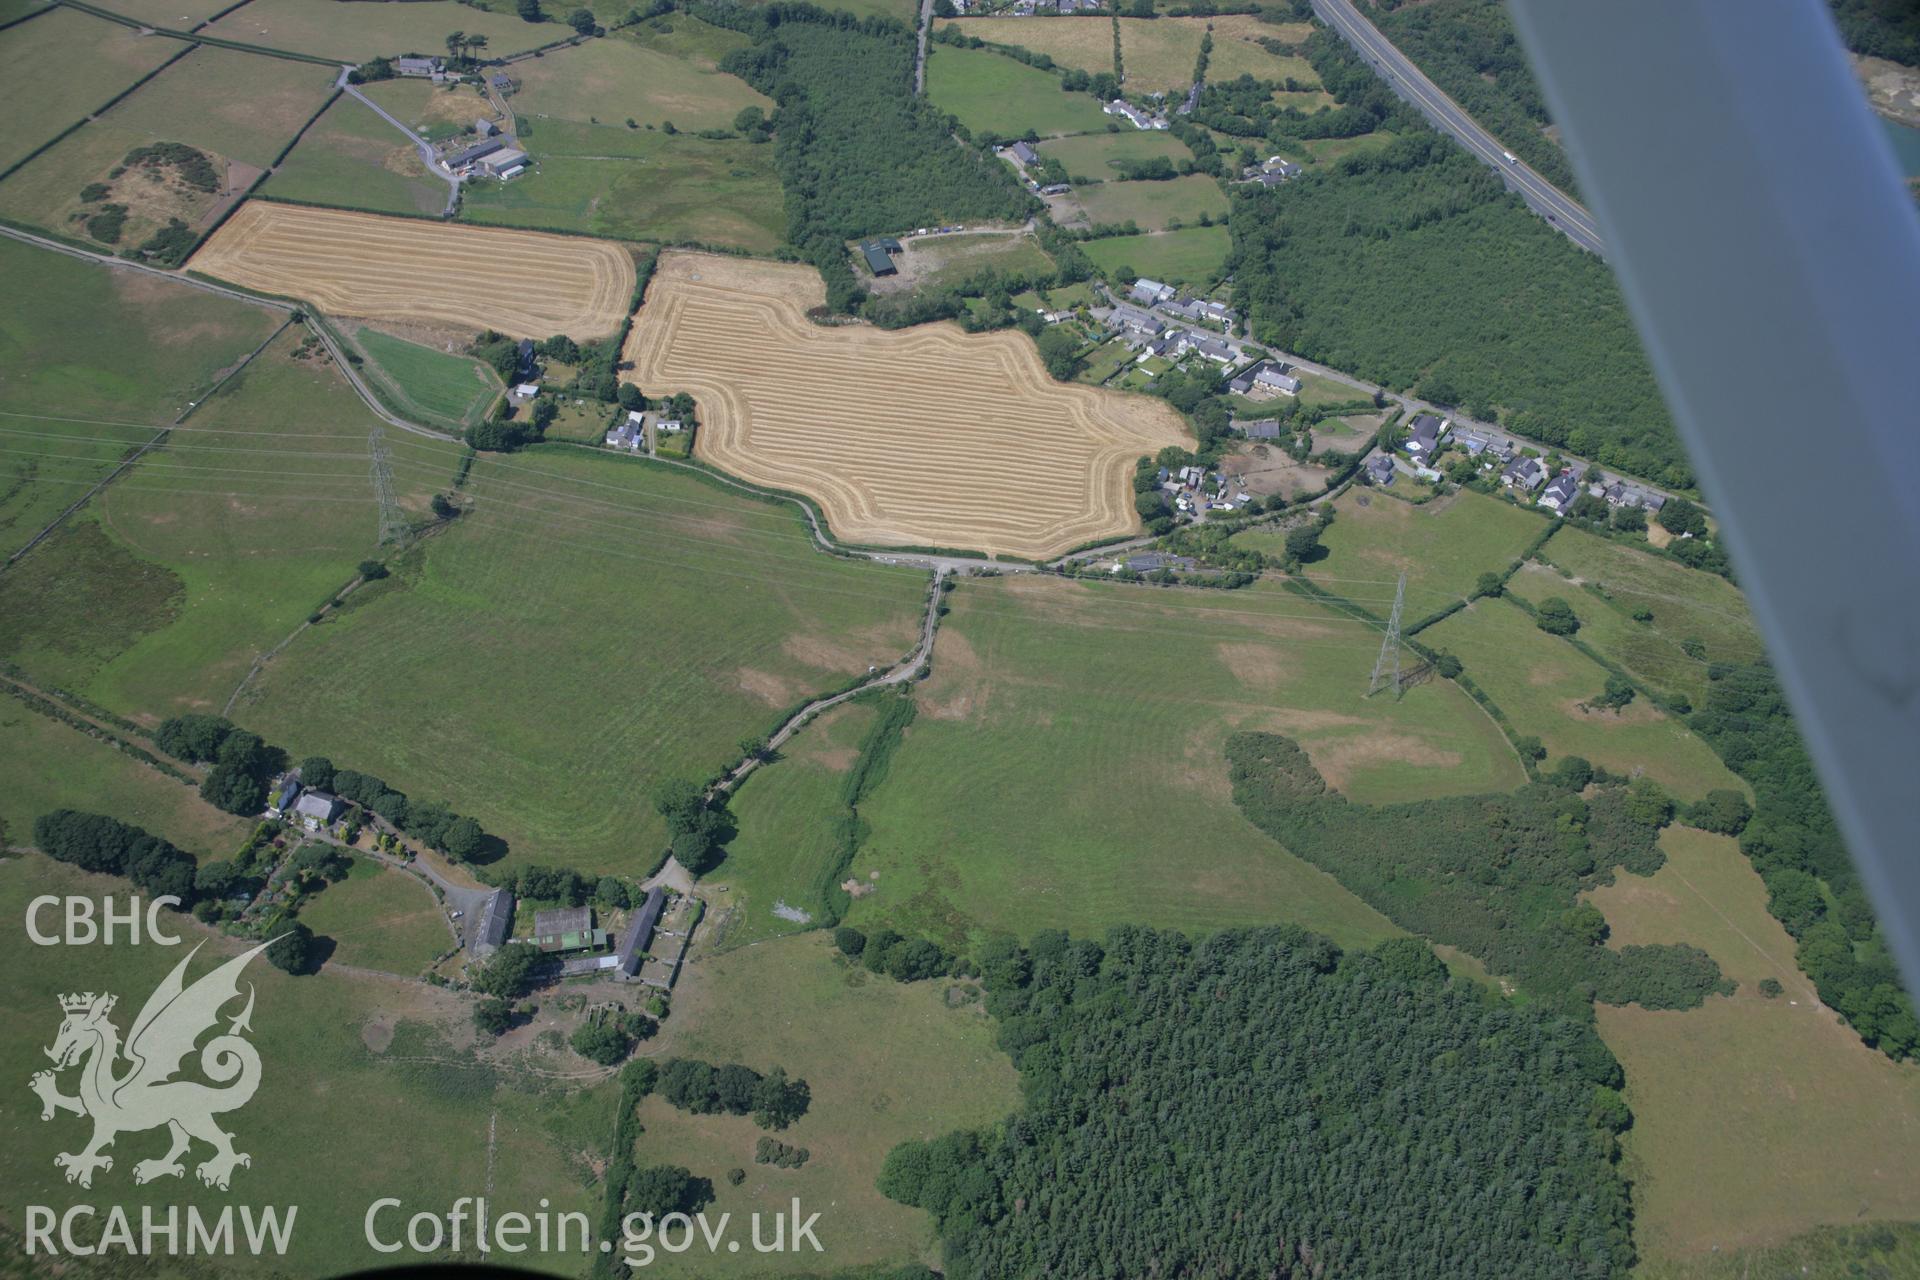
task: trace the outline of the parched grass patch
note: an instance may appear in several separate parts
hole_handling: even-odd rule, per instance
[[[143,274],[108,269],[8,239],[0,242],[0,371],[0,480],[0,548],[10,555],[86,492],[124,457],[215,384],[220,374],[272,333],[280,318],[268,310]]]
[[[1276,587],[1216,593],[1021,578],[965,583],[952,593],[928,681],[918,687],[919,711],[882,782],[860,808],[871,828],[852,873],[874,889],[852,906],[855,924],[888,924],[955,942],[980,932],[1058,927],[1092,935],[1121,922],[1203,930],[1244,923],[1290,921],[1360,946],[1399,931],[1325,873],[1299,860],[1243,819],[1231,802],[1224,742],[1236,730],[1273,730],[1300,736],[1319,767],[1347,793],[1371,802],[1510,789],[1524,776],[1497,728],[1455,685],[1437,681],[1414,688],[1400,701],[1363,698],[1380,633]]]
[[[641,125],[671,123],[681,130],[728,128],[742,108],[754,105],[771,114],[775,104],[737,78],[631,40],[602,38],[515,65],[514,73],[521,86],[511,102],[516,114],[618,125],[631,118]]]
[[[107,253],[133,249],[175,218],[202,231],[230,198],[236,198],[258,172],[215,155],[207,157],[224,180],[220,191],[208,192],[183,181],[173,165],[122,165],[129,152],[152,143],[149,135],[102,121],[88,125],[40,154],[0,184],[0,214],[47,229]],[[96,235],[90,220],[111,205],[119,205],[126,211],[111,240]],[[105,189],[88,192],[96,183]],[[97,198],[83,199],[83,191]]]
[[[1042,137],[1103,130],[1108,119],[1097,102],[1087,94],[1064,92],[1059,76],[1029,66],[989,50],[972,50],[934,44],[929,50],[926,93],[935,106],[956,116],[971,131],[1019,138],[1031,129]]]
[[[1031,236],[983,233],[923,238],[908,241],[905,259],[916,275],[916,284],[935,287],[956,284],[988,270],[1010,273],[1051,273],[1054,262]]]
[[[1110,182],[1078,188],[1075,194],[1093,224],[1135,223],[1144,230],[1160,230],[1175,221],[1191,224],[1203,215],[1223,221],[1229,205],[1216,180],[1200,173],[1165,181],[1130,181]]]
[[[202,860],[229,856],[244,842],[253,824],[226,814],[201,801],[196,788],[161,773],[107,743],[37,712],[11,696],[0,694],[0,846],[24,847],[33,844],[32,823],[43,814],[62,807],[107,813],[165,838]]]
[[[1122,131],[1093,133],[1050,140],[1038,147],[1043,154],[1060,162],[1075,180],[1109,181],[1119,178],[1120,165],[1163,157],[1175,163],[1192,158],[1192,152],[1179,140],[1164,132],[1135,130],[1129,126]]]
[[[1204,283],[1222,268],[1231,243],[1228,230],[1223,224],[1209,227],[1187,227],[1177,231],[1105,238],[1084,242],[1081,247],[1100,270],[1110,276],[1146,276],[1174,283]]]
[[[481,456],[464,491],[473,508],[407,558],[363,602],[304,634],[269,664],[236,708],[234,718],[299,754],[325,751],[380,775],[412,795],[439,797],[508,839],[514,860],[644,875],[665,849],[665,831],[647,796],[666,777],[703,778],[737,757],[740,738],[768,732],[785,710],[907,652],[917,631],[924,574],[821,557],[792,507],[756,502],[665,468],[554,446],[505,458]],[[397,468],[443,485],[452,471],[443,456],[389,434]]]
[[[447,205],[448,185],[428,172],[414,147],[402,134],[353,97],[342,94],[312,126],[261,190],[266,196],[380,212],[404,214],[439,214]]]
[[[1539,735],[1549,752],[1548,765],[1562,755],[1578,755],[1621,775],[1645,773],[1681,800],[1695,800],[1713,788],[1745,790],[1705,741],[1640,698],[1621,712],[1580,710],[1578,705],[1603,691],[1607,672],[1568,643],[1541,631],[1518,605],[1499,599],[1484,599],[1421,633],[1422,642],[1460,657],[1471,679],[1491,696],[1521,734]]]
[[[152,141],[175,141],[198,147],[260,169],[267,167],[330,96],[335,72],[325,67],[270,58],[209,46],[200,46],[112,108],[101,121],[144,134]]]
[[[408,53],[444,55],[446,35],[456,31],[487,36],[486,56],[499,57],[537,47],[572,34],[568,28],[554,23],[529,24],[510,14],[498,14],[453,0],[410,0],[406,3],[313,3],[309,0],[253,0],[206,28],[201,34],[300,53],[353,62]]]
[[[299,913],[300,920],[318,935],[331,939],[338,945],[333,960],[408,978],[420,974],[441,953],[455,945],[442,908],[426,885],[404,872],[389,868],[364,855],[353,858],[348,875],[311,898]]]
[[[1061,20],[1000,17],[973,17],[957,19],[936,19],[936,28],[957,28],[962,34],[992,43],[1015,46],[1050,56],[1057,64],[1091,73],[1115,72],[1111,19],[1107,14]]]
[[[764,1072],[777,1065],[809,1083],[812,1101],[806,1116],[774,1137],[812,1153],[805,1165],[792,1171],[754,1163],[754,1144],[763,1133],[749,1117],[690,1115],[653,1096],[641,1103],[637,1163],[678,1163],[713,1182],[716,1197],[707,1217],[730,1211],[737,1225],[758,1211],[767,1222],[795,1199],[824,1211],[817,1231],[826,1253],[661,1255],[650,1269],[672,1276],[810,1274],[826,1263],[836,1268],[909,1263],[933,1256],[935,1243],[931,1216],[884,1198],[874,1186],[886,1154],[901,1141],[933,1137],[954,1128],[990,1125],[1004,1118],[1018,1102],[1016,1073],[994,1043],[994,1024],[975,1002],[949,1004],[945,979],[906,984],[870,975],[838,958],[826,936],[778,940],[702,959],[684,973],[655,1055],[744,1063]],[[732,1166],[746,1170],[744,1184],[733,1188],[723,1175]]]
[[[8,122],[0,141],[0,170],[11,166],[181,51],[180,42],[154,37],[144,37],[132,29],[63,7],[0,32],[0,64],[8,67]]]
[[[1306,567],[1308,575],[1335,593],[1360,602],[1383,617],[1390,608],[1396,578],[1407,571],[1407,621],[1414,621],[1471,593],[1480,572],[1503,572],[1546,529],[1538,515],[1469,491],[1419,506],[1356,488],[1338,500],[1336,518],[1321,538],[1328,555]]]
[[[1662,834],[1669,862],[1650,880],[1629,879],[1592,894],[1612,925],[1611,945],[1684,941],[1704,948],[1740,986],[1736,994],[1681,1013],[1599,1005],[1599,1029],[1627,1073],[1626,1099],[1636,1118],[1624,1140],[1635,1196],[1636,1240],[1654,1275],[1691,1275],[1711,1254],[1778,1245],[1819,1225],[1920,1218],[1920,1069],[1869,1049],[1813,996],[1794,964],[1794,942],[1766,909],[1766,889],[1732,839],[1676,828]],[[1762,976],[1781,980],[1786,992],[1770,1001],[1756,990]]]
[[[295,1275],[341,1274],[375,1267],[385,1257],[368,1246],[363,1225],[372,1198],[392,1195],[408,1205],[449,1205],[472,1190],[493,1149],[493,1193],[500,1201],[595,1216],[600,1200],[583,1156],[602,1154],[610,1124],[609,1090],[586,1081],[555,1081],[474,1055],[467,999],[412,981],[366,977],[338,969],[294,978],[256,959],[242,979],[257,991],[248,1037],[262,1059],[261,1101],[232,1113],[223,1122],[252,1163],[234,1172],[232,1193],[262,1205],[300,1206],[287,1253],[273,1264]],[[143,1001],[195,943],[205,942],[188,973],[196,979],[241,948],[182,919],[173,926],[189,946],[18,947],[0,1001],[0,1014],[21,1031],[0,1043],[0,1071],[20,1081],[49,1064],[43,1051],[60,1027],[59,995],[77,990],[113,991],[122,997],[114,1018],[124,1030]],[[0,1181],[29,1188],[58,1215],[74,1204],[99,1204],[101,1179],[90,1190],[63,1182],[52,1158],[84,1141],[85,1123],[71,1116],[42,1124],[38,1099],[21,1087],[0,1103],[0,1122],[14,1138],[0,1146]],[[205,1212],[225,1199],[200,1187],[190,1165],[184,1179],[134,1183],[131,1165],[165,1153],[165,1133],[149,1131],[121,1135],[106,1191],[137,1221],[146,1206],[164,1223],[168,1207],[191,1199]],[[74,893],[98,898],[127,893],[125,880],[86,876],[36,855],[0,862],[0,911],[17,923],[33,895]],[[395,1216],[395,1238],[404,1238],[405,1214]],[[208,1148],[197,1143],[191,1161],[204,1159]]]
[[[471,183],[463,194],[462,217],[474,223],[576,230],[620,239],[689,242],[770,253],[784,243],[785,213],[771,144],[754,144],[741,140],[709,140],[687,135],[541,119],[521,138],[536,158],[535,169],[507,183]]]

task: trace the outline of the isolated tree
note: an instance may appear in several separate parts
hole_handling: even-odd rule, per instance
[[[524,21],[531,23],[543,22],[545,17],[540,0],[518,0],[517,7],[518,16]]]
[[[1295,567],[1315,558],[1321,549],[1320,538],[1321,528],[1316,524],[1303,524],[1287,531],[1284,542],[1284,557],[1288,567]]]
[[[445,495],[436,493],[432,498],[430,506],[433,513],[440,520],[450,520],[458,515],[458,509]]]
[[[577,8],[568,14],[567,22],[577,33],[583,36],[590,35],[595,31],[596,25],[593,14],[586,8]]]
[[[694,1177],[686,1167],[674,1165],[656,1165],[640,1169],[631,1175],[627,1188],[626,1206],[629,1212],[648,1215],[655,1221],[671,1213],[696,1213],[713,1199],[711,1185],[706,1179]]]
[[[571,1046],[576,1053],[602,1066],[612,1066],[624,1060],[632,1050],[633,1042],[617,1019],[602,1017],[588,1021],[575,1030],[570,1040]]]
[[[1580,628],[1580,621],[1570,605],[1565,599],[1556,596],[1543,599],[1536,609],[1536,624],[1541,630],[1553,635],[1565,636],[1574,634]]]
[[[837,948],[844,955],[855,958],[859,958],[867,943],[866,935],[858,929],[848,926],[841,926],[835,930],[834,941]]]
[[[1754,810],[1742,792],[1732,789],[1718,788],[1709,791],[1703,798],[1690,806],[1687,812],[1688,824],[1710,832],[1727,835],[1737,835],[1744,829]]]
[[[296,920],[290,920],[281,925],[279,935],[269,944],[265,952],[266,959],[276,967],[291,975],[303,975],[310,972],[313,960],[314,935],[308,927]]]
[[[1437,673],[1442,677],[1448,679],[1457,678],[1463,671],[1463,664],[1457,656],[1447,652],[1442,652],[1436,657],[1434,665]]]
[[[1778,998],[1783,992],[1783,986],[1777,978],[1768,977],[1761,980],[1758,984],[1758,989],[1764,998],[1771,999]]]
[[[365,581],[372,581],[387,577],[390,573],[384,563],[376,559],[369,559],[361,561],[357,568],[358,575]]]
[[[212,761],[220,745],[233,730],[233,724],[222,717],[199,713],[189,713],[165,720],[155,733],[155,742],[163,750],[181,760],[192,762]]]
[[[498,997],[485,997],[474,1007],[473,1020],[477,1030],[497,1037],[511,1028],[513,1020],[512,1006],[509,1001]]]

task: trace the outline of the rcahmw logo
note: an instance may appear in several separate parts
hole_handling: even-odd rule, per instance
[[[249,962],[271,944],[260,944],[188,985],[184,977],[199,945],[156,987],[122,1037],[111,1017],[118,997],[105,992],[61,996],[63,1019],[53,1045],[45,1051],[54,1068],[34,1073],[28,1085],[41,1098],[43,1122],[66,1112],[93,1121],[92,1137],[80,1150],[53,1157],[68,1182],[89,1189],[97,1172],[111,1172],[115,1160],[105,1152],[120,1135],[165,1127],[171,1143],[163,1154],[134,1163],[131,1173],[136,1184],[185,1176],[184,1160],[198,1141],[212,1150],[194,1169],[204,1186],[227,1191],[236,1169],[252,1165],[215,1118],[244,1106],[259,1088],[262,1067],[258,1051],[247,1041],[255,994],[249,983],[244,1007],[219,1032],[223,1009],[241,996],[239,977]],[[235,1241],[231,1206],[210,1219],[187,1205],[183,1231],[178,1207],[143,1208],[138,1234],[121,1208],[108,1208],[97,1245],[89,1246],[74,1236],[80,1222],[98,1215],[93,1206],[79,1205],[60,1213],[47,1206],[27,1206],[27,1252],[87,1254],[112,1248],[143,1254],[161,1237],[165,1252],[232,1252]],[[283,1252],[298,1208],[256,1213],[250,1208],[240,1211],[250,1252]],[[77,1068],[76,1093],[60,1092],[59,1074]],[[198,1046],[198,1079],[178,1077]],[[202,1046],[198,1043],[208,1031],[218,1032]]]

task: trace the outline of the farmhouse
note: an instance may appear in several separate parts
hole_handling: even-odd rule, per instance
[[[496,889],[488,899],[478,921],[474,925],[468,947],[476,955],[483,955],[506,944],[514,914],[515,901],[512,893],[504,889]]]
[[[640,450],[644,445],[643,414],[630,411],[624,420],[614,427],[606,436],[605,442],[609,447],[626,449],[631,452]]]
[[[436,57],[401,57],[393,60],[392,65],[396,74],[405,77],[433,77],[442,71],[442,60]]]
[[[1411,425],[1411,433],[1404,446],[1407,453],[1417,461],[1424,462],[1429,460],[1437,450],[1440,442],[1448,432],[1450,421],[1438,418],[1433,415],[1424,413],[1416,416]]]
[[[1512,460],[1502,471],[1501,478],[1503,485],[1509,488],[1518,488],[1524,491],[1529,491],[1539,486],[1545,480],[1545,469],[1535,458],[1519,457]]]
[[[1396,473],[1396,469],[1391,458],[1384,454],[1376,454],[1368,459],[1365,470],[1368,481],[1373,485],[1385,487],[1392,483]]]
[[[1039,157],[1037,151],[1027,142],[1023,140],[1014,142],[1007,150],[1021,165],[1035,164]]]
[[[535,912],[534,941],[543,952],[572,951],[585,949],[605,940],[605,932],[593,929],[591,908],[583,906]]]
[[[293,808],[293,814],[298,817],[309,831],[317,831],[331,824],[341,811],[342,804],[336,796],[326,792],[310,789],[302,793]]]
[[[1557,514],[1564,514],[1574,501],[1579,492],[1578,482],[1570,472],[1564,471],[1549,482],[1535,503]]]
[[[490,88],[504,96],[512,92],[516,85],[506,73],[495,73],[488,78],[488,84]]]
[[[664,906],[664,891],[657,884],[649,892],[641,906],[635,910],[620,938],[616,951],[617,968],[622,977],[631,978],[637,976],[646,958],[646,951]]]
[[[1106,114],[1122,117],[1139,129],[1144,130],[1165,130],[1168,126],[1165,119],[1148,115],[1122,99],[1114,99],[1103,108]]]

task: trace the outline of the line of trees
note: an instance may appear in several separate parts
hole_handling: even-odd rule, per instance
[[[783,1131],[807,1112],[811,1099],[810,1088],[804,1079],[789,1079],[783,1068],[775,1067],[767,1076],[738,1062],[716,1066],[699,1060],[677,1058],[668,1060],[660,1070],[657,1088],[662,1097],[678,1108],[697,1114],[752,1115],[759,1127]]]
[[[1226,744],[1235,802],[1249,820],[1405,928],[1478,957],[1495,973],[1511,975],[1540,1002],[1576,1018],[1590,1018],[1592,1001],[1663,1009],[1696,1007],[1709,994],[1732,991],[1710,956],[1689,945],[1608,947],[1605,918],[1579,895],[1610,880],[1616,866],[1647,876],[1665,862],[1656,835],[1672,819],[1672,802],[1648,779],[1625,782],[1605,776],[1580,757],[1565,757],[1546,778],[1511,792],[1374,806],[1352,803],[1330,787],[1295,741],[1276,734],[1240,733]]]
[[[1633,1260],[1627,1187],[1617,1171],[1617,1134],[1630,1123],[1619,1066],[1589,1027],[1536,1006],[1493,1000],[1473,984],[1453,982],[1425,942],[1399,938],[1354,954],[1296,928],[1227,931],[1196,941],[1180,933],[1121,927],[1100,943],[1048,933],[1024,948],[1003,940],[987,965],[988,1006],[1021,1075],[1022,1108],[996,1127],[901,1144],[886,1158],[878,1185],[887,1196],[935,1214],[949,1276],[1074,1275],[1443,1277],[1497,1275],[1515,1280],[1594,1280],[1625,1275]]]

